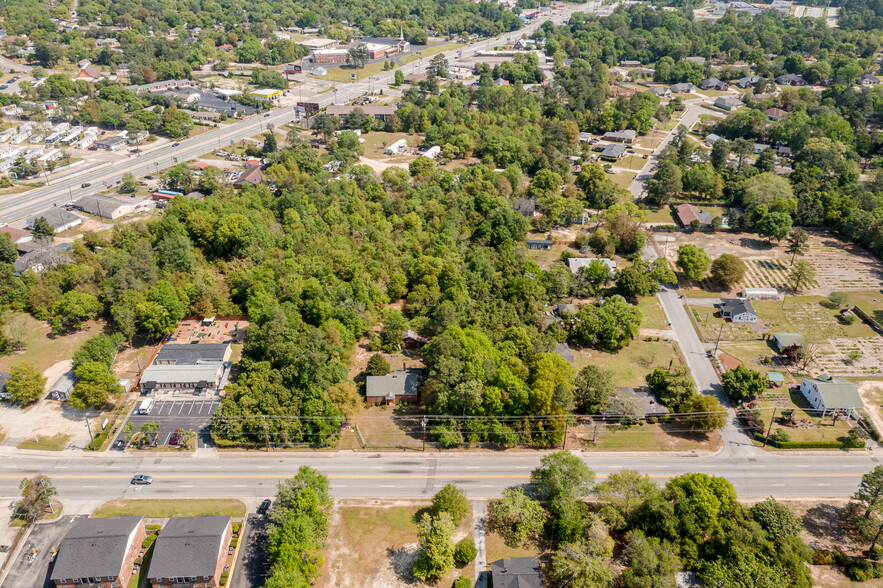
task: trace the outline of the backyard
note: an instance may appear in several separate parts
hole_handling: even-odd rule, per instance
[[[325,561],[317,586],[327,588],[339,586],[368,586],[392,588],[423,584],[412,576],[411,571],[417,555],[417,524],[422,514],[428,510],[428,502],[406,500],[394,501],[364,500],[338,500],[335,506],[328,534],[327,547],[323,553]],[[469,564],[461,569],[455,568],[444,578],[438,581],[437,586],[448,586],[461,575],[473,578],[474,564]],[[454,536],[455,541],[472,536],[472,516],[471,511],[456,530]]]

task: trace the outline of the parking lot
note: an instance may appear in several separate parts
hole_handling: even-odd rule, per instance
[[[13,563],[2,588],[32,587],[39,588],[52,586],[49,576],[52,559],[51,551],[53,547],[58,549],[62,540],[67,533],[81,517],[63,516],[56,521],[36,524],[31,531],[29,536]],[[31,562],[32,547],[36,551],[36,555]]]
[[[127,422],[133,423],[136,433],[144,423],[153,422],[161,422],[161,428],[157,438],[157,445],[167,445],[172,434],[176,429],[193,430],[197,435],[196,448],[212,445],[209,431],[211,416],[220,403],[217,399],[198,399],[194,400],[156,401],[149,415],[131,415]]]

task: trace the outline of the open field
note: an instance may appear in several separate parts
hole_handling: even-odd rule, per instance
[[[421,50],[419,55],[415,53],[412,53],[403,57],[398,60],[402,65],[406,65],[420,59],[427,59],[437,54],[455,49],[464,46],[464,43],[452,42],[448,42],[427,47]]]
[[[86,322],[84,328],[68,334],[60,335],[53,335],[47,322],[38,320],[29,315],[22,315],[18,317],[23,321],[26,345],[26,350],[0,357],[0,371],[7,371],[11,366],[24,361],[32,363],[41,373],[61,359],[71,358],[73,354],[86,339],[103,331],[105,324],[103,320]]]
[[[92,517],[111,517],[137,515],[142,515],[147,518],[169,518],[179,516],[229,516],[239,518],[245,516],[246,509],[244,503],[235,499],[123,499],[106,502],[92,513]]]
[[[831,291],[879,291],[883,286],[883,266],[865,250],[842,240],[825,231],[809,231],[809,249],[802,259],[810,261],[817,272],[815,280],[802,294],[827,296]],[[667,258],[674,262],[677,258],[678,245],[689,243],[702,247],[711,258],[716,258],[725,253],[733,254],[743,259],[748,267],[748,272],[740,287],[775,287],[781,290],[789,288],[788,276],[792,257],[785,252],[786,243],[775,244],[759,238],[755,234],[724,232],[713,233],[695,232],[679,232],[670,234],[674,241],[668,247]],[[707,279],[702,286],[713,291],[715,286]]]
[[[61,434],[57,434],[52,436],[40,436],[28,438],[18,444],[17,449],[51,451],[63,451],[68,445],[71,439],[70,435]]]
[[[375,75],[391,73],[395,70],[383,70],[384,61],[377,61],[377,62],[365,65],[365,67],[361,68],[328,67],[326,75],[320,78],[327,81],[344,83],[352,81],[352,75],[355,74],[355,79],[360,80]]]
[[[599,365],[612,369],[616,375],[616,381],[619,386],[645,386],[645,376],[657,367],[668,366],[672,360],[676,366],[681,364],[681,358],[675,342],[662,340],[658,341],[646,341],[638,338],[629,345],[618,352],[614,353],[593,349],[573,349],[577,371],[590,364]]]
[[[637,174],[633,172],[618,172],[609,178],[616,186],[620,188],[627,189]]]
[[[324,553],[325,564],[318,586],[326,588],[341,586],[366,586],[392,588],[423,584],[414,578],[411,572],[417,553],[417,523],[429,505],[428,501],[421,502],[415,501],[341,500],[337,502],[328,533],[327,547]],[[435,585],[448,586],[461,575],[473,577],[474,566],[470,564],[462,569],[455,568]],[[472,536],[472,516],[471,511],[454,533],[454,541]]]
[[[512,547],[506,545],[503,539],[498,533],[488,530],[485,537],[486,559],[488,563],[493,562],[502,558],[540,556],[545,552],[534,542],[529,542],[520,546]]]
[[[643,424],[624,427],[616,425],[600,425],[596,430],[590,426],[575,427],[574,436],[576,436],[579,444],[571,447],[589,451],[595,450],[616,452],[647,451],[678,451],[682,452],[698,450],[713,451],[720,447],[721,439],[717,432],[707,433],[695,433],[678,429],[678,425],[664,425],[657,423],[653,424]]]

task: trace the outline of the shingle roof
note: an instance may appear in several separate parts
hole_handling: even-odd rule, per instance
[[[59,207],[53,207],[39,213],[27,219],[28,226],[33,226],[33,224],[38,218],[43,217],[47,220],[52,227],[56,229],[74,223],[82,223],[82,218]]]
[[[742,299],[722,299],[719,307],[722,314],[726,312],[731,315],[737,315],[746,313],[756,314],[750,301]]]
[[[162,529],[156,542],[148,573],[149,579],[202,576],[209,577],[215,574],[219,558],[225,546],[223,543],[227,527],[233,520],[228,516],[207,516],[203,517],[179,517],[171,518]]]
[[[513,558],[504,558],[490,563],[493,588],[543,588],[545,584],[537,557],[515,557]]]
[[[570,269],[573,273],[577,273],[580,268],[584,267],[588,268],[592,262],[596,260],[607,266],[610,270],[616,270],[616,261],[608,258],[573,258],[568,258],[567,263]]]
[[[127,538],[142,524],[143,516],[127,516],[106,518],[85,518],[78,521],[61,542],[55,564],[50,577],[51,580],[103,576],[119,576],[127,551]]]
[[[863,403],[857,391],[855,384],[840,378],[823,377],[817,379],[809,378],[805,378],[804,381],[809,381],[814,383],[821,397],[825,407],[829,409],[834,408],[854,408],[863,407]]]
[[[409,369],[405,370],[397,369],[393,373],[382,376],[366,376],[366,398],[383,398],[394,400],[396,396],[407,395],[417,395],[422,374],[422,370],[418,369]]]
[[[127,202],[114,198],[105,196],[98,194],[85,196],[76,201],[76,205],[86,212],[99,216],[107,216],[120,209],[132,205]]]
[[[191,344],[173,344],[166,344],[160,349],[155,359],[155,363],[160,363],[174,365],[195,365],[200,361],[216,362],[223,361],[226,353],[230,346],[230,343],[214,344],[209,343]]]

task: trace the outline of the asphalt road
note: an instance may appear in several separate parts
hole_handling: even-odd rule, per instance
[[[100,169],[89,171],[83,168],[63,178],[53,180],[52,185],[17,194],[0,195],[0,222],[12,222],[89,194],[93,193],[98,186],[115,184],[126,173],[133,173],[137,178],[175,165],[175,161],[184,162],[264,131],[269,122],[279,127],[295,120],[297,114],[293,108],[272,110],[268,116],[262,115],[239,122],[226,125],[207,133],[181,141],[178,147],[167,146]],[[529,35],[547,19],[560,24],[576,11],[597,12],[605,10],[598,1],[557,11],[550,19],[542,18],[518,30],[443,53],[449,61],[455,61],[460,50],[465,57],[508,41],[513,41],[525,34]],[[336,90],[317,97],[316,102],[323,108],[333,104],[342,104],[369,92],[387,88],[394,76],[390,72],[353,83],[339,85]],[[402,68],[407,73],[423,73],[430,62],[427,57]],[[84,182],[92,185],[87,189],[79,188]]]
[[[63,516],[51,524],[36,524],[31,531],[26,544],[18,553],[17,557],[3,583],[3,588],[33,587],[38,588],[42,587],[49,588],[53,585],[49,578],[50,569],[53,563],[50,552],[53,547],[58,549],[62,540],[67,533],[81,517]],[[36,551],[36,557],[30,562],[31,547]]]
[[[303,456],[293,453],[256,453],[246,456],[231,454],[227,456],[104,455],[91,457],[65,457],[4,456],[0,465],[0,496],[9,501],[18,495],[19,479],[40,473],[52,477],[61,499],[90,500],[131,498],[232,497],[261,499],[274,496],[277,481],[292,476],[302,464],[315,467],[329,476],[335,497],[408,498],[430,497],[449,481],[461,487],[470,498],[499,497],[503,489],[528,483],[530,471],[539,464],[540,455],[521,456],[509,454],[327,454]],[[855,491],[861,476],[881,461],[872,454],[777,455],[751,448],[743,455],[722,452],[711,457],[691,457],[687,455],[656,455],[636,457],[618,455],[582,456],[600,478],[623,469],[635,469],[663,485],[671,477],[694,471],[724,477],[731,481],[742,498],[781,497],[847,497]],[[131,476],[137,473],[152,475],[155,481],[149,486],[131,486]]]

